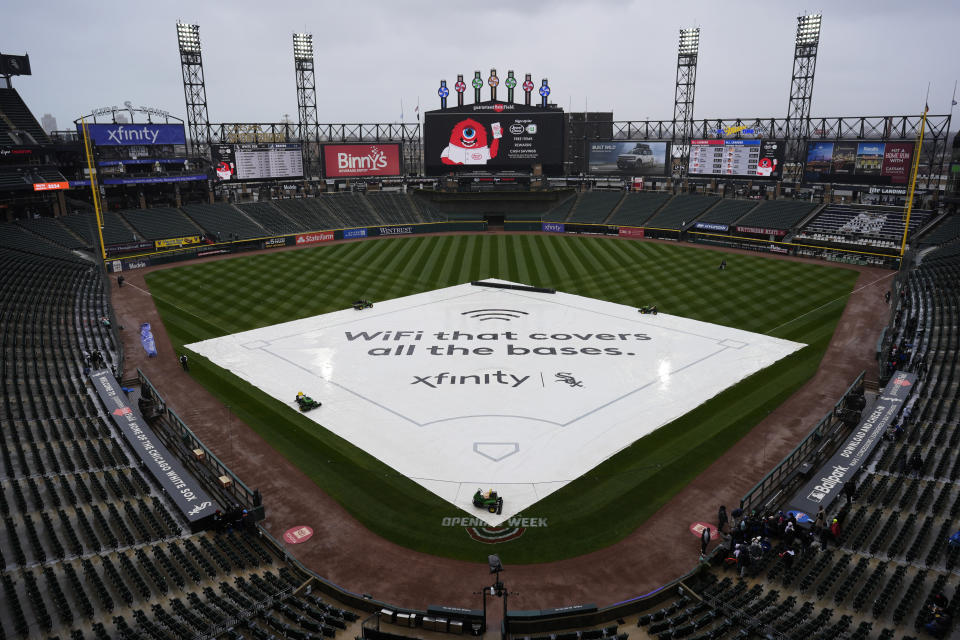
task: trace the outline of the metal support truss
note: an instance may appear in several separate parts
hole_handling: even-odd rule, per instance
[[[696,28],[680,29],[676,81],[673,125],[674,139],[674,162],[679,161],[680,174],[684,176],[686,172],[690,131],[693,115],[700,29]]]
[[[265,143],[300,142],[306,145],[319,145],[330,142],[357,143],[381,143],[392,142],[401,143],[404,171],[410,173],[422,174],[423,168],[421,127],[419,123],[403,123],[315,124],[305,133],[296,123],[220,123],[210,125],[211,143]]]
[[[194,155],[206,153],[206,146],[209,142],[209,121],[198,25],[177,22],[178,41],[181,63],[187,118],[187,132],[188,142],[192,147]]]
[[[804,153],[809,141],[867,140],[913,142],[919,136],[922,114],[915,115],[828,117],[808,118],[804,128],[808,132],[806,137],[797,141],[801,162],[805,161]],[[784,118],[725,118],[692,120],[688,132],[689,138],[741,138],[754,137],[785,140],[789,138],[792,121]],[[949,137],[951,118],[949,114],[938,115],[928,114],[925,135],[920,155],[919,183],[926,189],[936,188],[936,176],[944,175],[945,163],[949,161]],[[613,140],[642,140],[679,142],[684,136],[676,120],[629,121],[596,122],[591,125],[611,127]],[[726,131],[741,131],[748,128],[754,132],[748,136],[738,132],[727,136]],[[574,129],[570,128],[567,135],[574,134]]]
[[[787,118],[788,126],[786,157],[785,178],[796,182],[800,181],[800,170],[804,159],[802,156],[804,148],[803,142],[808,136],[816,62],[820,37],[821,17],[820,13],[797,17],[794,59]]]
[[[315,133],[318,121],[314,66],[314,56],[312,34],[294,33],[293,38],[294,59],[297,91],[299,138],[303,144],[303,152],[305,176],[320,176],[320,151],[319,144],[315,142],[317,137]]]

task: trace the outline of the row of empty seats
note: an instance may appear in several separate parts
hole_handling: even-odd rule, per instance
[[[444,217],[425,199],[406,194],[392,193],[373,193],[368,195],[336,194],[312,198],[290,199],[233,205],[224,203],[206,204],[187,204],[180,208],[165,207],[103,211],[103,241],[107,246],[182,237],[202,236],[214,242],[246,239],[330,229],[370,226],[435,222],[443,221]],[[96,224],[92,211],[55,218],[36,218],[17,221],[17,225],[31,233],[17,237],[29,238],[34,234],[69,249],[91,249],[96,241]]]
[[[556,205],[541,217],[545,221],[632,226],[659,229],[677,230],[689,228],[697,221],[731,225],[759,206],[756,201],[728,199],[692,194],[673,195],[660,192],[646,192],[632,193],[596,191],[581,193]],[[768,228],[780,228],[779,224],[792,223],[812,210],[812,205],[790,201],[773,201],[765,206],[758,216],[748,218],[755,221],[751,224],[769,223]],[[787,217],[784,211],[791,212]]]
[[[15,89],[7,87],[0,89],[0,144],[13,145],[25,145],[50,144],[49,138]]]
[[[890,208],[878,209],[868,209],[834,205],[826,207],[820,212],[795,235],[796,239],[890,249],[898,248],[901,244],[905,223],[905,215],[902,210]],[[916,210],[911,213],[910,224],[910,238],[931,220],[931,212],[921,210]]]
[[[0,231],[0,270],[5,276],[0,293],[0,383],[4,393],[0,416],[0,519],[3,523],[0,545],[0,638],[148,638],[171,640],[203,636],[233,638],[333,638],[358,617],[303,590],[314,578],[296,565],[258,529],[247,524],[226,526],[217,531],[191,534],[175,506],[136,462],[84,374],[83,353],[100,352],[108,368],[117,362],[113,331],[102,321],[110,312],[102,278],[94,264],[10,224]]]
[[[800,222],[817,208],[817,204],[803,201],[791,200],[762,200],[758,205],[737,221],[737,225],[742,226],[782,230],[789,230],[797,226]]]

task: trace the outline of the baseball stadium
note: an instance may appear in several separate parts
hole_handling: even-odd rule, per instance
[[[0,638],[297,639],[442,640],[454,634],[518,640],[777,639],[883,640],[955,636],[960,606],[960,451],[957,313],[960,285],[960,137],[951,131],[951,114],[922,105],[911,115],[814,116],[813,88],[823,15],[797,16],[788,108],[784,117],[694,118],[700,27],[678,30],[674,113],[668,120],[630,120],[553,103],[551,80],[522,70],[456,70],[431,88],[437,103],[410,122],[326,124],[320,120],[312,34],[292,33],[298,117],[275,123],[212,122],[208,110],[199,24],[171,23],[168,66],[181,65],[186,114],[128,103],[79,114],[69,130],[46,129],[15,86],[44,80],[27,55],[0,53],[0,300],[3,399],[0,474]]]

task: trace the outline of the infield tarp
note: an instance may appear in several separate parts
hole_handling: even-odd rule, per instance
[[[814,514],[822,506],[826,509],[841,492],[843,484],[853,478],[855,474],[866,461],[902,408],[916,381],[916,374],[897,371],[887,384],[869,413],[865,413],[858,425],[839,449],[794,496],[789,503],[789,509],[807,514]]]
[[[528,508],[639,439],[693,409],[739,381],[801,349],[802,344],[667,314],[639,315],[634,307],[559,292],[546,294],[532,290],[524,283],[488,279],[483,287],[468,283],[378,302],[363,312],[351,308],[189,344],[187,348],[254,385],[300,416],[292,397],[299,389],[323,402],[322,408],[301,415],[354,445],[451,504],[450,516],[475,515],[491,526],[500,526]],[[503,513],[477,512],[471,499],[478,488],[496,490],[504,495]]]
[[[162,491],[166,493],[189,523],[192,531],[198,531],[205,528],[207,518],[211,518],[219,507],[215,502],[159,439],[146,422],[136,407],[128,403],[127,397],[112,374],[106,370],[92,372],[90,378],[119,431],[124,437],[142,464],[156,480]]]

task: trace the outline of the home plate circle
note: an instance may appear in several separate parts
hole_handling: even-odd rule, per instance
[[[303,525],[304,526],[293,527],[287,530],[283,535],[284,541],[289,544],[297,544],[305,542],[311,538],[314,532],[314,531],[311,527]]]
[[[468,514],[496,528],[648,434],[687,413],[729,387],[803,347],[798,343],[664,313],[645,315],[630,306],[489,279],[379,302],[361,312],[348,309],[197,342],[187,348],[243,379],[299,414],[294,398],[299,390],[323,402],[322,410],[301,415],[342,438]],[[495,491],[503,500],[501,510],[473,504],[476,491]]]
[[[704,529],[709,529],[712,537],[715,533],[716,529],[712,524],[704,522],[693,522],[689,527],[690,532],[697,537],[701,537]]]

